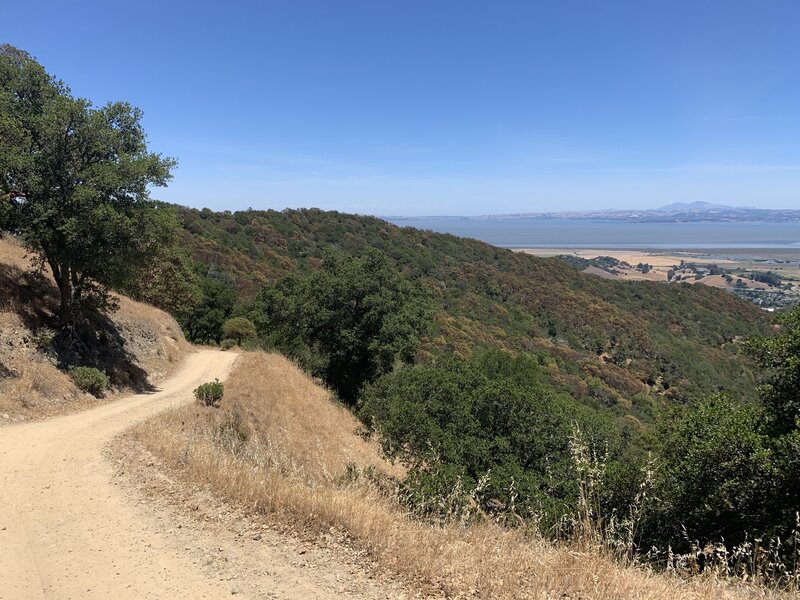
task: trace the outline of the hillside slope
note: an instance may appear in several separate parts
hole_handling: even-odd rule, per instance
[[[0,416],[0,422],[22,420],[63,413],[96,404],[98,399],[79,390],[65,371],[69,365],[91,365],[106,371],[112,381],[112,394],[146,389],[172,371],[189,348],[177,323],[165,312],[118,295],[119,310],[100,318],[98,334],[91,345],[80,346],[59,336],[53,328],[53,312],[57,304],[57,288],[46,269],[40,277],[31,272],[32,260],[11,236],[0,238]]]
[[[217,513],[235,513],[247,520],[263,519],[282,531],[293,530],[310,546],[309,554],[323,555],[329,564],[342,550],[359,557],[360,568],[350,571],[348,586],[359,587],[365,565],[381,586],[398,585],[397,577],[412,589],[404,594],[393,587],[383,587],[384,597],[511,598],[582,598],[598,600],[646,598],[671,599],[738,599],[782,597],[763,588],[742,586],[714,573],[688,580],[669,574],[659,575],[647,569],[619,566],[595,547],[548,543],[527,528],[507,529],[493,521],[466,514],[452,515],[452,520],[434,524],[416,518],[398,503],[394,478],[403,473],[382,458],[377,448],[357,435],[357,421],[297,367],[278,354],[249,353],[240,358],[225,384],[225,396],[217,409],[188,405],[162,413],[132,429],[125,438],[146,453],[122,452],[126,473],[146,462],[138,457],[147,456],[155,472],[147,477],[155,488],[160,481],[180,481],[181,488],[159,486],[174,502],[178,493],[188,496],[177,501],[196,514],[198,491],[209,492],[228,504]],[[308,578],[318,578],[322,569],[312,560]],[[253,580],[239,581],[245,595],[255,588]],[[349,588],[347,594],[364,597]],[[314,597],[329,597],[319,591]],[[209,520],[198,513],[197,520]]]
[[[430,290],[437,312],[434,327],[424,342],[418,358],[423,361],[440,354],[469,355],[482,348],[537,351],[549,356],[552,382],[585,402],[648,419],[649,404],[727,389],[747,398],[755,397],[754,379],[748,361],[738,354],[740,337],[768,329],[769,317],[755,307],[713,288],[686,285],[664,286],[656,283],[604,281],[584,274],[555,259],[544,259],[504,250],[473,240],[409,228],[399,228],[381,219],[314,210],[216,212],[178,207],[185,231],[183,240],[201,275],[234,286],[241,310],[251,310],[260,288],[291,270],[316,267],[327,249],[359,256],[371,248],[380,249],[405,276]]]

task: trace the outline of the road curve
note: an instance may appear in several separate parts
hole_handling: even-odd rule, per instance
[[[202,382],[226,377],[236,358],[235,353],[202,349],[188,356],[181,368],[154,393],[130,396],[86,411],[36,422],[0,427],[0,600],[52,598],[90,598],[117,599],[164,598],[187,599],[231,597],[229,588],[223,589],[180,554],[170,549],[164,534],[112,483],[113,467],[103,456],[102,449],[113,437],[135,423],[167,407],[192,400],[192,390]]]

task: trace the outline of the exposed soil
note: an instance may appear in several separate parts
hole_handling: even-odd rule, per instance
[[[182,367],[155,392],[129,396],[80,413],[35,422],[14,424],[3,428],[0,438],[0,500],[5,509],[0,515],[0,554],[3,558],[3,574],[0,578],[0,599],[57,598],[217,598],[235,596],[246,598],[402,598],[405,594],[389,582],[375,580],[355,555],[348,558],[333,538],[330,544],[307,543],[297,536],[285,535],[225,507],[201,490],[186,490],[163,475],[140,449],[124,444],[109,455],[108,443],[132,425],[170,406],[192,401],[192,390],[200,383],[218,377],[224,380],[236,358],[236,354],[202,349],[188,356]]]

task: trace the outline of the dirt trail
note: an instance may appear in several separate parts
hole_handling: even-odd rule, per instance
[[[202,349],[188,356],[181,368],[154,393],[135,395],[79,413],[33,422],[0,427],[0,600],[55,598],[139,599],[262,598],[280,599],[341,597],[374,599],[405,597],[391,585],[382,584],[327,549],[313,547],[265,528],[252,533],[253,524],[223,508],[211,509],[230,518],[205,523],[177,508],[177,503],[143,495],[135,480],[143,475],[121,476],[105,449],[113,438],[135,423],[168,407],[192,400],[192,391],[199,383],[227,376],[237,356],[233,353]],[[172,485],[142,456],[133,469],[161,479],[160,488]]]
[[[135,395],[82,412],[38,422],[10,426],[0,429],[0,555],[2,562],[0,581],[0,598],[116,598],[129,597],[212,598],[220,595],[206,579],[187,568],[179,555],[162,552],[166,544],[134,508],[135,504],[111,483],[113,468],[102,456],[102,447],[115,435],[134,423],[168,406],[189,400],[195,386],[214,377],[224,378],[235,360],[236,354],[202,350],[189,356],[180,370],[155,393]]]

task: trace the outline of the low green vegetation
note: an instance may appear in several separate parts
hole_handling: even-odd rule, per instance
[[[110,383],[110,379],[105,373],[98,369],[93,367],[79,366],[71,366],[68,370],[71,377],[76,386],[83,391],[91,394],[98,398],[103,396]]]
[[[206,406],[215,406],[220,402],[224,395],[224,386],[217,378],[212,382],[206,382],[197,387],[193,392],[196,399],[202,404]]]
[[[602,447],[614,463],[613,484],[622,484],[618,493],[625,495],[625,481],[619,479],[623,449],[621,442],[622,428],[616,427],[610,414],[591,409],[565,393],[560,393],[549,384],[547,374],[548,359],[545,354],[512,356],[493,350],[467,360],[444,359],[433,364],[419,365],[383,376],[367,387],[361,399],[359,414],[371,428],[380,432],[380,439],[386,454],[413,467],[405,484],[407,499],[412,507],[440,518],[454,509],[451,504],[462,505],[471,499],[487,514],[498,517],[512,513],[526,519],[534,517],[546,528],[552,527],[564,516],[572,513],[577,501],[577,481],[569,447],[571,436],[578,430],[597,447]],[[451,503],[442,503],[441,498],[449,498]]]

